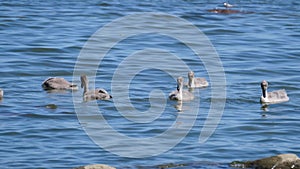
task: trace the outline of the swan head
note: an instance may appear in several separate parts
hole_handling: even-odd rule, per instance
[[[194,73],[195,72],[192,71],[188,72],[188,77],[189,79],[193,79],[194,77]]]
[[[182,90],[184,79],[183,77],[178,77],[177,80],[177,90],[179,91],[181,88]]]
[[[184,78],[182,77],[178,77],[177,80],[178,85],[179,84],[183,84]]]
[[[263,91],[266,91],[268,87],[268,82],[265,80],[264,79],[261,83],[261,87]]]
[[[261,102],[268,102],[267,99],[268,101],[267,97],[267,94],[268,82],[265,80],[264,79],[261,83],[262,94],[261,98]]]

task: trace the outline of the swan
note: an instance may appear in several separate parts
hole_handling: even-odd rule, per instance
[[[47,79],[42,83],[42,87],[47,90],[56,90],[54,89],[59,90],[78,90],[78,86],[69,82],[63,78],[53,77],[51,77]]]
[[[88,80],[86,75],[82,75],[81,78],[81,88],[84,88],[83,95],[83,97],[84,101],[97,100],[108,100],[112,98],[112,97],[106,90],[101,88],[102,89],[97,89],[89,91],[88,86]]]
[[[0,99],[2,99],[4,94],[4,92],[1,88],[0,90]]]
[[[178,77],[177,80],[177,90],[173,91],[169,94],[169,98],[172,100],[187,101],[192,100],[194,99],[194,95],[190,92],[186,90],[183,90],[183,84],[184,78],[182,77]]]
[[[288,97],[286,92],[285,89],[278,90],[270,92],[267,92],[268,84],[269,83],[265,80],[263,80],[261,84],[262,94],[261,99],[260,97],[260,102],[263,103],[277,103],[289,101],[289,97]]]
[[[205,80],[207,79],[203,78],[194,77],[194,73],[195,72],[191,71],[188,73],[188,77],[189,81],[187,85],[190,88],[197,88],[202,87],[206,87],[210,84]]]
[[[234,6],[226,2],[223,3],[224,7],[229,8],[233,7]]]

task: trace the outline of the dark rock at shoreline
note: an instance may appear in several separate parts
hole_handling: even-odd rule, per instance
[[[231,163],[230,164],[231,167],[242,168],[246,168],[265,169],[300,169],[300,161],[299,157],[295,154],[280,154],[280,155],[264,158],[252,161],[235,161]]]
[[[300,169],[300,158],[295,154],[280,154],[280,155],[259,159],[252,161],[234,161],[230,163],[230,167],[238,168],[259,169]],[[89,165],[73,168],[76,169],[115,169],[117,168],[113,167],[103,164],[91,164],[93,165]],[[156,168],[163,169],[170,168],[174,168],[188,166],[192,165],[190,164],[181,164],[167,163],[169,164],[165,164],[156,166]],[[214,162],[212,165],[216,165]]]

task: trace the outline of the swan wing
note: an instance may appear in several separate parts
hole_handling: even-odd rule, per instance
[[[183,90],[182,93],[183,96],[182,97],[183,100],[186,101],[193,100],[194,98],[194,94],[190,92],[187,90]]]
[[[285,89],[280,89],[282,90],[273,91],[268,93],[268,98],[269,102],[276,103],[280,102],[284,102],[289,101],[289,97],[288,97],[286,92]]]
[[[174,100],[178,100],[177,94],[178,96],[178,92],[179,91],[175,90],[173,91],[169,94],[169,99]]]
[[[46,89],[71,89],[76,90],[77,88],[78,90],[77,85],[75,85],[69,82],[63,78],[58,78],[53,77],[49,78],[43,82],[42,87]]]
[[[209,84],[206,80],[205,78],[198,78],[200,77],[194,79],[194,83],[196,87],[207,87]]]

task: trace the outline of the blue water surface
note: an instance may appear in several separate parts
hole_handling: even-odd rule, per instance
[[[175,168],[231,168],[227,165],[233,160],[251,160],[283,153],[291,153],[300,154],[299,137],[300,125],[299,121],[300,70],[300,2],[296,0],[272,0],[230,1],[241,13],[233,14],[223,14],[209,13],[207,9],[222,8],[222,0],[175,0],[107,1],[73,1],[5,0],[0,2],[0,75],[0,86],[4,91],[4,97],[0,102],[0,163],[2,168],[71,168],[89,164],[101,163],[121,168],[157,168],[163,164],[181,164]],[[48,77],[63,77],[72,82],[75,64],[81,50],[90,37],[99,29],[118,18],[140,12],[161,12],[176,16],[192,23],[207,36],[218,53],[224,68],[226,80],[226,105],[220,121],[213,135],[204,143],[199,143],[199,135],[207,117],[211,103],[211,87],[197,90],[200,100],[199,113],[192,128],[179,144],[165,152],[154,156],[142,158],[130,158],[117,155],[96,144],[85,132],[84,127],[89,125],[78,122],[71,91],[49,92],[42,89],[41,84]],[[176,81],[165,72],[157,69],[148,69],[140,72],[133,78],[129,90],[130,101],[135,108],[142,112],[153,106],[160,107],[160,98],[154,101],[155,105],[150,105],[149,94],[153,90],[162,90],[167,101],[164,111],[158,119],[151,123],[138,123],[125,119],[117,110],[113,101],[97,101],[100,111],[107,122],[119,132],[134,138],[153,137],[162,133],[172,125],[180,113],[174,107],[177,103],[167,99],[168,93],[176,89]],[[95,86],[104,88],[111,92],[111,83],[115,71],[125,58],[133,53],[146,48],[157,48],[169,51],[184,61],[197,75],[210,80],[205,67],[199,58],[184,44],[173,38],[156,34],[147,34],[129,37],[116,44],[103,60],[96,73]],[[269,81],[270,90],[285,88],[290,98],[289,102],[269,106],[264,110],[258,102],[261,94],[260,82],[265,79]],[[153,52],[153,58],[164,58],[162,54]],[[119,141],[119,147],[124,144],[117,138],[111,138],[111,142]],[[129,152],[137,147],[133,144],[127,148]],[[82,90],[78,90],[77,94],[81,95]],[[177,72],[175,65],[172,71]],[[186,77],[187,73],[179,75]],[[78,76],[76,82],[80,85]],[[189,107],[189,102],[183,105]],[[159,142],[153,145],[161,146]],[[167,64],[162,62],[162,66]]]

